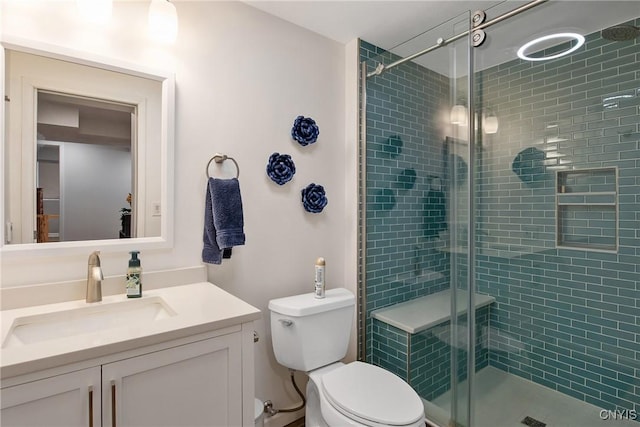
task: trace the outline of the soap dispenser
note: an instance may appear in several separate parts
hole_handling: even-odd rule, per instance
[[[131,257],[128,263],[128,267],[126,277],[126,294],[128,298],[140,298],[142,294],[141,274],[142,272],[140,260],[138,258],[139,251],[130,251]]]

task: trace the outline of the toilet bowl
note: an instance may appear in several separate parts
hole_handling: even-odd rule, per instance
[[[269,302],[271,318],[272,342],[275,356],[279,363],[291,369],[306,371],[309,376],[305,422],[309,426],[363,426],[378,427],[387,426],[410,427],[424,426],[424,409],[421,398],[406,382],[390,372],[376,366],[360,362],[342,363],[341,359],[346,356],[356,298],[347,289],[333,289],[326,292],[324,299],[316,299],[312,293],[277,299]]]
[[[414,427],[424,427],[424,408],[421,400],[410,386],[392,373],[376,366],[360,362],[352,362],[348,364],[337,363],[309,372],[310,379],[307,386],[307,397],[309,402],[312,398],[319,402],[318,408],[312,406],[308,407],[306,416],[315,422],[308,422],[308,426],[356,426],[385,427],[391,426]],[[319,415],[315,413],[319,408]]]

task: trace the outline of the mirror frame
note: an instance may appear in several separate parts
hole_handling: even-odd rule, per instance
[[[168,249],[173,247],[174,225],[174,165],[175,113],[175,73],[145,67],[112,58],[103,57],[87,52],[74,50],[37,41],[16,38],[3,35],[0,39],[1,50],[0,55],[0,86],[5,94],[5,54],[6,49],[42,56],[158,81],[162,83],[161,128],[160,148],[161,152],[160,170],[161,218],[160,237],[141,237],[126,239],[93,240],[62,242],[16,244],[6,244],[5,199],[5,142],[6,131],[5,114],[5,101],[0,104],[0,122],[2,126],[0,161],[3,171],[0,175],[0,222],[0,255],[4,257],[23,256],[66,256],[80,254],[85,254],[89,251],[98,250],[106,252],[124,252],[133,250]]]

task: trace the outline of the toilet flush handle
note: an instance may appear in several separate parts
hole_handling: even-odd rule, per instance
[[[288,327],[292,326],[294,322],[292,320],[288,319],[279,319],[279,320],[283,326]]]

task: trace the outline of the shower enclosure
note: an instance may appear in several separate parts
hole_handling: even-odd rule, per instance
[[[432,424],[469,426],[544,425],[578,426],[607,424],[639,426],[640,416],[640,42],[640,10],[637,2],[608,2],[604,10],[595,10],[602,2],[536,1],[514,12],[511,2],[498,3],[481,14],[471,10],[388,51],[361,40],[361,116],[360,175],[361,205],[359,357],[403,377],[423,398],[427,418]]]

